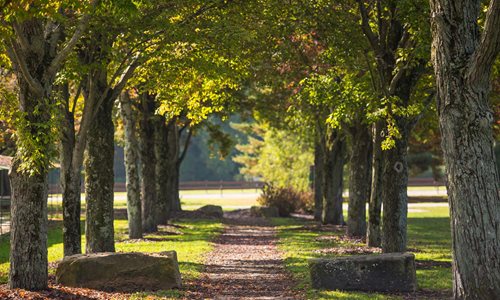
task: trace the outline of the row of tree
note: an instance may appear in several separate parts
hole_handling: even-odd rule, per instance
[[[80,195],[81,168],[85,168],[87,252],[113,251],[113,146],[116,128],[123,128],[126,150],[129,235],[136,238],[167,221],[169,211],[179,209],[177,189],[179,164],[182,158],[179,134],[186,133],[186,146],[193,131],[211,114],[225,115],[233,111],[246,112],[274,127],[290,129],[314,144],[316,191],[316,218],[327,224],[342,224],[343,167],[347,152],[350,162],[348,234],[365,237],[370,245],[381,246],[384,252],[406,251],[408,144],[418,120],[433,117],[432,100],[436,97],[446,167],[453,233],[454,289],[456,298],[487,299],[500,294],[500,210],[499,179],[494,157],[492,124],[496,119],[488,101],[490,77],[500,46],[500,1],[491,0],[487,8],[481,1],[404,1],[357,0],[337,1],[291,1],[286,5],[276,0],[234,1],[165,1],[93,0],[88,2],[68,1],[2,1],[2,66],[7,71],[5,82],[17,81],[13,93],[3,92],[2,107],[15,108],[2,111],[16,131],[16,154],[11,172],[12,214],[10,287],[39,289],[47,287],[47,172],[59,146],[63,195],[65,256],[81,252]],[[214,129],[214,136],[227,148],[228,140]],[[113,113],[118,97],[120,118]],[[365,202],[370,202],[367,225]]]

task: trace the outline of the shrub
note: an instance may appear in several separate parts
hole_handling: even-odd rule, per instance
[[[299,205],[297,210],[305,213],[313,213],[315,204],[314,197],[314,193],[310,191],[307,191],[303,192],[297,192],[298,198],[298,203]]]
[[[257,200],[260,205],[267,206],[273,206],[278,208],[279,214],[282,217],[288,217],[293,212],[303,211],[304,212],[311,212],[314,208],[314,200],[312,192],[299,192],[291,187],[277,187],[271,184],[265,183],[262,194]]]

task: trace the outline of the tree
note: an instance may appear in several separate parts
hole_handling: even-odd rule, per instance
[[[9,284],[11,288],[42,289],[47,287],[47,201],[48,186],[47,177],[50,161],[54,153],[54,118],[55,100],[52,96],[55,77],[69,54],[83,33],[89,21],[90,15],[85,13],[77,23],[70,38],[66,40],[62,30],[61,20],[68,20],[63,8],[73,9],[80,13],[86,8],[72,3],[63,5],[58,2],[54,5],[44,1],[37,5],[8,2],[2,9],[2,22],[9,34],[5,38],[8,54],[18,81],[19,93],[19,113],[16,119],[17,137],[17,150],[11,171],[12,203],[11,240]],[[92,1],[93,8],[98,1]]]
[[[129,236],[130,239],[137,239],[143,237],[140,191],[139,160],[140,153],[136,130],[136,119],[137,113],[133,108],[129,93],[129,91],[124,91],[120,97],[120,112],[124,127],[125,159],[126,175],[127,209]]]
[[[155,95],[146,92],[139,94],[140,100],[141,113],[140,128],[140,139],[141,149],[140,154],[142,167],[141,168],[141,178],[142,182],[141,187],[142,214],[143,230],[146,233],[154,232],[157,231],[157,215],[156,210],[158,209],[157,205],[156,174],[156,164],[157,162],[155,154],[155,125],[153,121],[156,108]]]
[[[447,175],[447,183],[452,225],[453,257],[454,297],[458,299],[496,299],[500,293],[500,180],[494,157],[492,123],[495,119],[488,100],[490,85],[491,68],[500,49],[500,1],[490,1],[482,31],[479,22],[482,8],[481,1],[463,1],[431,0],[431,17],[433,41],[433,62],[436,76],[439,120]]]
[[[382,132],[375,132],[373,136],[384,135],[385,139],[381,145],[384,150],[381,154],[381,159],[374,160],[382,165],[373,164],[374,184],[380,183],[380,187],[375,186],[372,190],[374,194],[373,200],[379,202],[378,195],[383,199],[384,211],[383,209],[382,247],[384,252],[401,252],[406,250],[407,236],[406,232],[407,216],[407,192],[408,178],[407,151],[409,134],[416,121],[418,109],[411,100],[417,83],[426,70],[427,54],[424,50],[428,42],[424,29],[426,22],[422,20],[420,10],[426,10],[426,5],[416,6],[412,3],[403,2],[365,1],[357,0],[361,22],[361,28],[373,52],[376,64],[376,71],[373,76],[373,81],[377,83],[377,91],[380,95],[383,112],[384,126],[377,126]],[[374,152],[378,154],[378,145],[374,145]],[[378,205],[374,203],[371,207],[378,209]]]
[[[242,153],[232,158],[236,162],[241,163],[244,167],[242,173],[252,179],[257,177],[275,187],[282,188],[292,188],[297,191],[308,191],[310,186],[309,181],[310,167],[313,161],[311,153],[311,146],[305,138],[296,132],[289,130],[273,128],[267,124],[258,122],[251,124],[234,124],[233,126],[243,131],[247,130],[248,125],[251,128],[253,137],[249,138],[248,143],[235,146]]]

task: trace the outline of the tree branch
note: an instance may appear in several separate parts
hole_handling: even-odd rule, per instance
[[[19,51],[17,44],[14,40],[11,40],[11,47],[7,50],[11,58],[15,63],[18,66],[19,70],[33,92],[38,96],[43,96],[44,91],[43,87],[39,81],[32,77],[30,71],[29,71],[25,60],[20,56]]]
[[[128,81],[132,76],[134,72],[139,65],[139,60],[140,56],[138,54],[129,65],[123,73],[120,79],[113,89],[111,95],[110,94],[111,99],[116,99],[125,87]]]
[[[467,79],[471,82],[478,82],[482,80],[489,80],[488,76],[483,76],[488,73],[500,50],[500,1],[496,0],[491,0],[487,13],[484,29],[481,41],[471,61],[469,68],[469,72],[467,75]]]
[[[181,154],[178,159],[178,164],[182,163],[187,153],[187,150],[189,146],[193,131],[191,130],[189,130],[185,142],[183,150]]]
[[[389,95],[394,95],[398,84],[401,79],[408,68],[406,67],[408,66],[402,66],[398,71],[393,77],[390,83],[388,90]]]
[[[72,37],[64,47],[57,55],[52,61],[47,71],[47,75],[50,77],[55,75],[63,62],[70,53],[86,29],[90,21],[91,14],[87,13],[82,16]],[[100,0],[93,0],[91,3],[91,9],[94,10]]]
[[[413,118],[411,118],[409,124],[410,128],[413,128],[424,115],[430,106],[431,101],[435,98],[436,91],[434,90],[432,90],[427,97],[423,102],[423,105],[424,109],[417,115]]]
[[[13,21],[12,26],[16,35],[17,39],[22,50],[25,51],[30,48],[29,42],[27,40],[22,31],[22,30],[17,22]]]
[[[77,101],[81,93],[83,84],[81,80],[80,82],[77,91],[73,99],[71,111],[69,111],[73,114],[75,113]]]
[[[362,25],[361,23],[361,28],[363,32],[367,38],[374,51],[378,54],[380,54],[380,45],[379,41],[377,37],[372,30],[369,23],[369,16],[366,8],[362,1],[363,0],[357,0],[359,8],[361,19]]]

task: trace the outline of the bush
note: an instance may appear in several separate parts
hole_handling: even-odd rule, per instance
[[[303,211],[304,212],[311,212],[314,208],[314,200],[312,192],[299,192],[290,187],[276,187],[271,184],[265,183],[262,194],[257,200],[260,205],[267,206],[273,206],[278,208],[279,214],[282,217],[288,217],[293,212]]]
[[[297,193],[299,200],[299,204],[298,211],[300,211],[306,213],[313,213],[314,211],[315,204],[314,197],[314,193],[310,191],[305,191],[307,192],[297,192]]]

